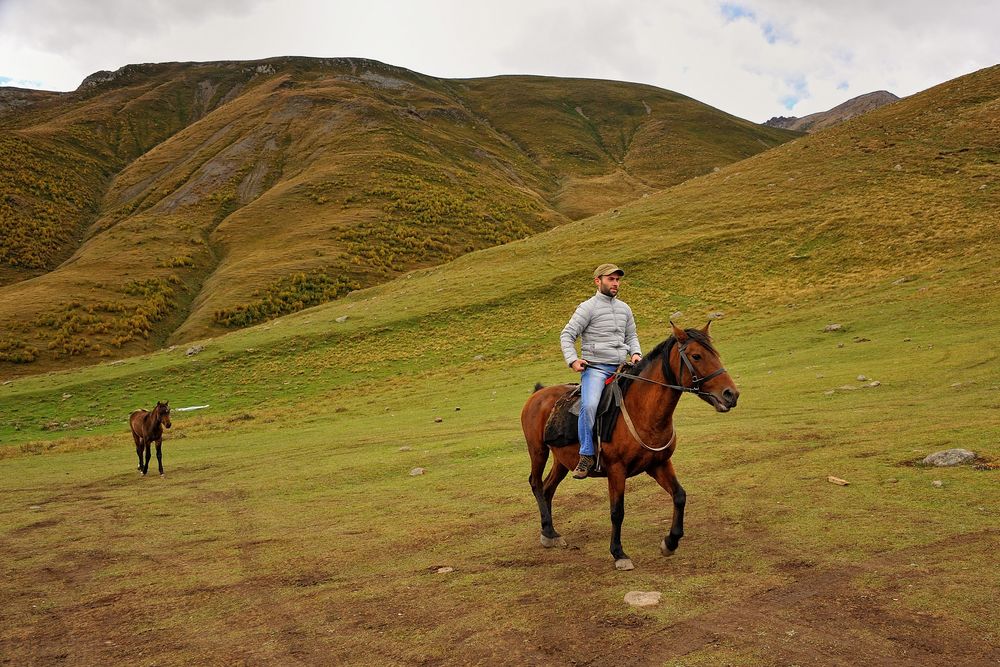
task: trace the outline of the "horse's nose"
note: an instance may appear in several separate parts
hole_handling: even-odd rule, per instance
[[[739,391],[735,389],[727,388],[723,392],[723,397],[727,403],[729,408],[735,407],[737,403],[739,395]]]

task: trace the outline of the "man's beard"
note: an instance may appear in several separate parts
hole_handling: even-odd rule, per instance
[[[607,296],[615,296],[615,294],[612,290],[611,286],[603,285],[603,284],[599,286],[599,291],[603,294]]]

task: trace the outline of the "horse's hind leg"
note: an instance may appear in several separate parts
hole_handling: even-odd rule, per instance
[[[541,529],[540,542],[545,547],[562,546],[566,543],[553,528],[551,512],[551,501],[555,486],[559,482],[551,483],[558,468],[562,467],[558,460],[554,461],[553,467],[548,476],[543,483],[542,476],[549,454],[549,448],[543,444],[533,445],[529,442],[529,454],[531,458],[531,471],[528,480],[540,512],[541,522]],[[565,476],[566,472],[564,467],[560,479]]]
[[[561,481],[565,478],[569,470],[556,459],[553,459],[553,464],[548,475],[545,480],[543,488],[543,493],[545,504],[545,514],[548,518],[549,535],[547,540],[544,530],[544,521],[543,524],[542,545],[547,547],[556,546],[567,546],[566,541],[554,530],[551,512],[553,498],[556,490]]]
[[[143,445],[141,439],[133,433],[133,436],[136,448],[136,452],[138,459],[138,465],[137,470],[141,472],[143,465]]]
[[[673,506],[673,513],[670,531],[661,543],[660,548],[662,554],[666,556],[673,555],[679,544],[679,540],[684,536],[683,524],[686,501],[686,493],[677,478],[672,462],[668,460],[666,463],[647,472],[672,496]]]

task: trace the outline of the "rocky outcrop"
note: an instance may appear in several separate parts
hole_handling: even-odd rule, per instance
[[[16,87],[0,87],[0,115],[13,110],[22,109],[47,99],[59,96],[61,93],[48,91],[18,88]]]
[[[890,92],[882,90],[855,97],[827,111],[811,114],[800,118],[779,116],[774,117],[763,123],[768,126],[810,133],[845,121],[851,118],[861,115],[886,104],[899,100],[900,98]]]

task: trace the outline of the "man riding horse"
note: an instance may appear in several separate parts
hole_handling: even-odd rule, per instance
[[[597,291],[593,297],[579,304],[560,336],[562,351],[567,364],[575,371],[581,373],[581,401],[578,425],[580,458],[572,477],[579,479],[585,478],[594,466],[596,453],[593,436],[595,416],[605,382],[627,358],[634,364],[641,359],[641,351],[633,315],[629,306],[617,298],[624,271],[614,264],[607,263],[598,266],[594,273],[594,281]],[[581,352],[578,357],[575,346],[577,338],[581,339]]]

